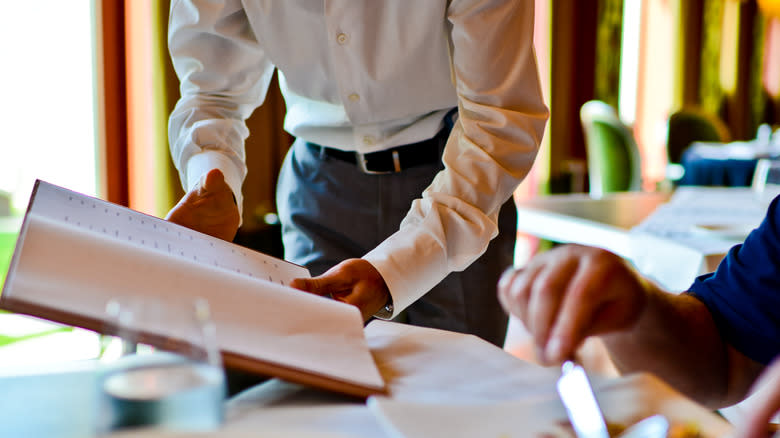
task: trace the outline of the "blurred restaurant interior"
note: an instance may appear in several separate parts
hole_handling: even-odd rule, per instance
[[[712,239],[711,226],[741,225],[759,219],[766,205],[742,198],[723,201],[722,192],[686,192],[690,187],[740,188],[762,194],[780,186],[780,0],[536,0],[534,41],[542,85],[550,116],[534,168],[514,193],[519,213],[515,265],[522,265],[530,256],[564,242],[600,245],[630,259],[638,269],[673,290],[681,290],[698,275],[715,267],[728,246],[745,236],[733,234]],[[25,68],[0,68],[0,82],[9,85],[0,114],[0,126],[7,137],[0,151],[0,286],[4,281],[34,181],[39,178],[161,218],[184,195],[168,149],[167,119],[180,94],[165,43],[170,0],[84,0],[64,2],[48,0],[36,2],[2,2],[0,9],[10,16],[30,16],[43,6],[49,11],[35,28],[20,20],[6,20],[0,38],[15,43],[0,46],[0,55]],[[278,172],[293,138],[282,129],[286,109],[275,77],[263,105],[250,116],[246,155],[250,171],[244,183],[243,223],[235,242],[280,258],[283,253],[274,196]],[[103,354],[95,336],[74,328],[42,323],[0,310],[0,362],[6,365],[88,358]],[[534,360],[533,345],[516,321],[511,323],[505,349],[524,359]],[[600,345],[583,348],[581,359],[590,371],[614,372]],[[699,201],[717,223],[684,222],[680,212]],[[663,204],[678,208],[672,218],[650,215]],[[729,204],[730,211],[717,210],[717,204]],[[52,64],[62,71],[52,78]]]
[[[551,114],[536,164],[515,195],[518,202],[554,194],[589,193],[597,197],[622,191],[665,192],[684,185],[751,186],[758,160],[780,154],[780,8],[780,0],[536,0],[534,39],[543,89]],[[167,141],[167,117],[178,97],[178,84],[165,46],[169,0],[117,1],[93,0],[66,7],[55,1],[45,2],[56,14],[69,14],[83,26],[55,27],[63,23],[49,23],[61,40],[40,44],[41,36],[9,22],[6,39],[29,40],[29,48],[3,47],[4,55],[31,67],[22,72],[1,72],[4,83],[31,81],[58,104],[58,113],[44,112],[54,118],[74,117],[66,125],[32,126],[23,111],[2,113],[2,130],[37,132],[40,140],[24,151],[4,147],[0,152],[0,213],[6,217],[0,242],[0,279],[6,271],[18,230],[18,217],[23,214],[34,178],[46,179],[155,216],[163,216],[183,193],[169,156]],[[293,138],[283,131],[284,103],[274,80],[264,105],[250,117],[247,162],[253,168],[244,184],[245,202],[243,224],[236,241],[274,255],[282,255],[273,194],[279,167]],[[690,153],[692,143],[703,142],[704,150],[736,163],[731,170],[694,170],[698,157]],[[52,81],[35,71],[43,58],[71,66],[73,76],[62,76],[67,86],[49,86]],[[61,158],[53,134],[79,139],[85,146],[82,157],[74,148]],[[5,99],[6,107],[25,108],[29,86],[20,86]],[[517,262],[546,246],[535,237],[520,233],[525,250]],[[18,14],[31,13],[28,1],[0,6]],[[55,170],[39,159],[43,155],[68,164]],[[11,138],[7,145],[25,141]],[[9,333],[7,342],[17,340]],[[19,103],[7,103],[16,96]],[[719,145],[733,145],[713,151]]]

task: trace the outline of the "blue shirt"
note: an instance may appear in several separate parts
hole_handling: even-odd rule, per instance
[[[780,195],[771,202],[764,219],[758,228],[752,231],[743,243],[732,248],[715,272],[698,277],[688,292],[700,300],[708,307],[724,341],[748,357],[760,363],[767,364],[780,353]]]

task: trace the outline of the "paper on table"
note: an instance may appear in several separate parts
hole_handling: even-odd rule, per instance
[[[744,240],[735,236],[730,239],[708,233],[701,232],[701,226],[719,226],[746,229],[757,227],[765,215],[770,199],[757,194],[749,188],[733,188],[684,186],[677,189],[669,202],[659,207],[641,223],[631,230],[632,248],[631,258],[643,274],[653,276],[657,281],[670,290],[685,290],[697,276],[713,269],[710,255],[718,259],[727,253],[730,248]],[[650,266],[650,270],[645,270],[643,265]]]
[[[639,225],[631,231],[641,232],[673,240],[706,254],[724,253],[741,240],[716,239],[698,232],[695,227],[702,225],[707,225],[758,226],[765,215],[769,200],[761,198],[749,188],[685,187],[679,187],[668,203],[658,208]]]
[[[540,367],[521,360],[498,347],[476,336],[397,323],[375,320],[366,327],[366,336],[370,349],[394,399],[446,403],[454,400],[473,401],[488,401],[511,400],[522,394],[533,396],[539,392],[556,395],[553,384],[560,374],[558,369]]]
[[[72,216],[52,218],[46,214],[59,208],[38,209],[37,206],[51,202],[51,197],[36,198],[28,212],[0,301],[5,308],[99,331],[105,330],[106,304],[112,299],[125,297],[135,300],[151,299],[175,306],[185,299],[207,298],[217,329],[217,340],[227,365],[345,392],[359,394],[383,392],[384,384],[366,344],[361,315],[355,307],[299,291],[265,279],[262,268],[246,273],[251,260],[265,268],[261,255],[230,258],[242,249],[231,243],[211,240],[176,225],[148,216],[134,217],[119,205],[108,214],[139,225],[119,228],[110,220],[104,233],[102,223]],[[145,319],[140,315],[129,329],[135,329],[147,335],[186,340],[189,334],[156,318]],[[138,226],[153,230],[170,227],[165,233],[186,236],[179,240],[146,239],[135,232]],[[72,200],[100,214],[106,207],[88,197],[72,193]],[[284,269],[270,270],[272,276],[297,275],[302,268],[268,257]],[[39,183],[34,195],[49,194],[50,184]],[[198,246],[209,245],[202,258],[195,260]],[[202,262],[210,254],[217,263]],[[167,252],[169,243],[175,251]]]
[[[366,328],[366,339],[393,399],[399,401],[451,404],[455,401],[466,403],[490,403],[522,397],[536,398],[554,394],[554,382],[559,374],[558,369],[549,369],[530,364],[475,336],[378,320],[373,320]],[[256,434],[277,429],[287,431],[283,436],[308,436],[306,432],[319,431],[335,432],[342,437],[390,437],[364,403],[357,404],[335,394],[315,392],[297,385],[272,380],[243,392],[227,403],[226,428],[227,435],[232,431],[250,431]],[[448,436],[443,433],[430,436]]]
[[[401,438],[425,438],[433,436],[446,436],[452,438],[488,437],[501,438],[521,438],[541,436],[575,436],[568,423],[566,411],[554,392],[545,395],[495,403],[430,403],[394,400],[384,397],[371,397],[367,403],[386,428],[390,436]],[[721,437],[731,431],[731,426],[705,408],[682,396],[660,380],[650,375],[640,374],[601,382],[595,385],[598,400],[608,423],[628,426],[650,415],[663,414],[670,420],[673,428],[693,426],[705,437]]]

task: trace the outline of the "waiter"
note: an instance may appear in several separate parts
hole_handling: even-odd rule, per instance
[[[283,164],[276,191],[286,259],[305,266],[319,278],[294,280],[292,286],[358,306],[364,317],[399,318],[412,324],[474,334],[502,346],[508,321],[493,292],[502,269],[511,263],[516,225],[511,195],[533,164],[548,114],[542,98],[532,40],[534,17],[533,0],[395,0],[389,1],[313,0],[173,0],[169,28],[169,47],[183,94],[171,115],[169,129],[171,152],[187,194],[168,214],[170,220],[230,241],[240,224],[241,188],[246,172],[244,142],[249,133],[244,121],[263,101],[276,68],[287,107],[285,129],[297,138]]]

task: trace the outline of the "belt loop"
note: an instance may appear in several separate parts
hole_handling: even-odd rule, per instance
[[[317,145],[319,149],[319,159],[323,161],[325,160],[327,156],[325,147],[318,145]]]
[[[392,153],[393,163],[395,172],[401,172],[401,167],[400,162],[399,153],[397,150],[393,150]]]

